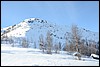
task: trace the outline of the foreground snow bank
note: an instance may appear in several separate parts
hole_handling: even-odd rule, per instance
[[[84,61],[82,60],[75,60],[72,55],[62,54],[53,54],[51,55],[42,53],[41,50],[37,49],[28,48],[24,48],[10,47],[1,45],[1,66],[99,66],[99,60],[97,60],[89,58],[81,58],[85,60]]]

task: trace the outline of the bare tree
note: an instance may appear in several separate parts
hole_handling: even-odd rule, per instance
[[[87,47],[85,47],[86,45],[85,44],[85,40],[83,38],[80,42],[79,52],[82,54],[86,53],[85,52],[85,50],[83,50]]]
[[[75,43],[76,47],[76,51],[79,52],[79,46],[80,40],[82,36],[80,35],[82,35],[82,31],[76,26],[78,25],[72,25],[71,29],[72,35],[72,37]]]
[[[11,35],[9,38],[9,43],[13,45],[11,46],[14,47],[14,41]]]
[[[65,38],[66,42],[66,46],[65,46],[67,51],[75,51],[76,50],[75,47],[75,40],[74,40],[72,35],[70,34],[72,33],[66,32]]]
[[[60,53],[58,52],[59,50],[59,44],[57,42],[54,46],[55,53]]]
[[[76,48],[73,42],[70,42],[69,46],[69,50],[72,51],[76,51]]]
[[[66,36],[66,50],[69,51],[68,39],[68,36]]]
[[[44,53],[44,44],[43,35],[41,34],[39,38],[39,42],[40,50],[43,50]]]
[[[31,36],[30,42],[33,43],[33,38]]]
[[[97,43],[96,49],[97,48],[96,54],[99,55],[99,40]]]
[[[62,47],[61,46],[61,42],[59,42],[59,48],[60,52]]]
[[[39,46],[40,50],[42,50],[43,42],[43,36],[42,33],[39,37]]]
[[[49,30],[47,33],[46,41],[47,39],[47,54],[52,54],[51,49],[52,51],[52,38]]]
[[[91,48],[91,53],[97,54],[96,53],[97,49],[96,48],[96,43],[93,39],[92,41]]]
[[[34,48],[36,48],[36,42],[34,42]]]
[[[22,47],[27,48],[28,48],[28,44],[29,45],[27,40],[25,39],[27,38],[23,38],[22,41]]]

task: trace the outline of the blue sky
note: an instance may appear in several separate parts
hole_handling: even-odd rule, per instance
[[[99,1],[1,1],[1,26],[2,28],[12,25],[16,24],[28,18],[40,18],[48,21],[51,22],[61,25],[70,25],[75,24],[79,26],[77,27],[81,27],[86,29],[89,30],[96,32],[99,32]]]

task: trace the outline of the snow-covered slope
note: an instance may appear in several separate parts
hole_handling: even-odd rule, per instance
[[[25,48],[11,47],[11,44],[1,44],[1,66],[99,66],[99,60],[94,60],[96,59],[90,58],[82,57],[82,60],[75,60],[73,56],[73,55],[66,54],[68,53],[66,52],[61,51],[60,54],[53,54],[55,53],[51,54],[53,55],[47,54],[42,53],[42,51],[38,49],[29,48]]]
[[[30,29],[30,26],[25,22],[21,22],[21,23],[13,25],[14,26],[10,26],[6,28],[4,28],[0,31],[6,30],[4,31],[7,31],[7,34],[6,34],[9,38],[10,36],[14,37],[12,36],[17,37],[25,37],[25,35],[26,31]]]
[[[1,34],[2,36],[7,35],[9,38],[10,36],[14,37],[12,36],[17,37],[25,37],[29,40],[31,40],[32,38],[33,42],[34,42],[38,43],[39,37],[42,33],[44,40],[45,40],[48,29],[50,31],[53,38],[53,42],[61,42],[63,45],[65,42],[65,36],[66,34],[70,34],[70,26],[66,25],[65,26],[63,25],[64,26],[56,25],[58,24],[48,22],[48,21],[37,18],[28,18],[30,19],[26,19],[18,24],[16,24],[12,26],[10,26],[6,28],[2,28],[1,32],[2,30],[3,32],[2,31]],[[83,28],[79,28],[82,30],[82,35],[84,39],[87,38],[88,40],[91,39],[96,41],[97,43],[99,40],[99,33],[98,32],[94,32],[87,30]],[[4,31],[4,30],[8,31],[6,33],[8,34],[4,34]]]

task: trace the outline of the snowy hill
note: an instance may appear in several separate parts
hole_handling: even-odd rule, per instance
[[[99,66],[99,60],[96,60],[90,57],[89,58],[83,57],[82,56],[82,60],[75,60],[73,56],[74,55],[69,55],[68,52],[65,52],[61,51],[60,54],[54,54],[54,52],[51,56],[51,54],[46,54],[42,53],[42,51],[38,49],[29,48],[25,48],[11,47],[11,44],[1,44],[1,66]]]
[[[30,19],[26,19],[18,24],[16,24],[12,26],[10,26],[6,28],[2,28],[1,31],[1,37],[7,35],[9,37],[23,37],[27,38],[27,40],[31,41],[31,38],[34,43],[35,41],[37,45],[38,44],[39,36],[42,34],[45,41],[46,36],[48,29],[51,33],[52,38],[53,36],[53,40],[54,44],[56,42],[61,42],[63,45],[65,42],[65,38],[67,37],[64,37],[68,34],[70,34],[70,26],[66,25],[68,26],[64,25],[66,26],[62,25],[64,26],[56,25],[58,24],[48,22],[48,21],[36,18],[28,18]],[[87,38],[88,40],[91,39],[96,41],[97,43],[99,40],[99,33],[98,32],[94,32],[87,30],[83,28],[79,28],[83,31],[82,32],[83,39]]]

